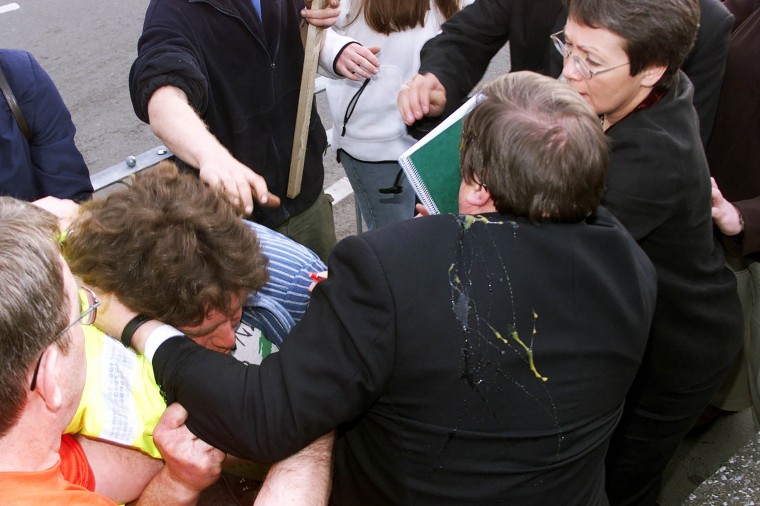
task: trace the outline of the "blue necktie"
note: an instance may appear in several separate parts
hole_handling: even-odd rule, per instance
[[[260,19],[262,19],[261,14],[261,0],[252,0],[252,1],[254,8]]]

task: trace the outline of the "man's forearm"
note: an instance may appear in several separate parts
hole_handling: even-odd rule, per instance
[[[201,118],[189,103],[186,94],[178,88],[171,86],[164,86],[154,92],[148,104],[148,113],[150,124],[155,134],[181,159],[199,170],[200,177],[208,184],[222,187],[232,202],[241,206],[246,215],[253,212],[254,200],[262,205],[277,207],[280,203],[279,197],[269,193],[266,182],[263,177],[253,172],[251,168],[238,161],[219,141],[208,129]]]
[[[321,437],[297,453],[273,465],[269,472],[255,501],[255,506],[294,504],[322,505],[327,504],[331,488],[332,468],[332,453],[334,441],[334,431]]]
[[[164,86],[154,92],[148,104],[148,113],[152,130],[179,158],[196,168],[200,168],[212,156],[231,156],[213,135],[198,114],[189,103],[186,95],[181,89],[171,86]]]
[[[200,495],[200,491],[191,489],[185,486],[171,476],[171,470],[165,466],[148,484],[139,498],[134,504],[137,506],[162,505],[182,506],[189,505],[195,505]]]
[[[92,440],[78,435],[77,440],[82,447],[95,475],[96,486],[95,491],[110,498],[116,502],[121,503],[132,501],[140,496],[147,485],[160,471],[164,466],[163,461],[154,459],[138,450],[105,442]],[[125,473],[124,469],[129,469],[129,473]]]

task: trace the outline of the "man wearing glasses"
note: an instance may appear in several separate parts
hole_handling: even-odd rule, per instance
[[[0,300],[0,493],[4,504],[114,504],[113,500],[94,492],[94,478],[80,447],[73,440],[60,436],[75,412],[82,393],[86,371],[83,330],[80,324],[93,322],[100,302],[89,292],[79,293],[75,280],[64,262],[54,239],[58,233],[55,217],[31,205],[3,196],[0,200],[0,278],[5,294]],[[185,412],[180,406],[171,406],[156,428],[153,436],[165,455],[167,464],[148,485],[137,504],[194,504],[200,492],[218,476],[223,453],[192,437],[184,425]]]

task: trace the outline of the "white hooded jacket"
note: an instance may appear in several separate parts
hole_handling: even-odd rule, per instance
[[[354,158],[364,161],[395,161],[400,154],[416,142],[408,133],[396,105],[397,94],[402,85],[417,73],[420,63],[420,51],[425,42],[437,34],[445,20],[432,0],[423,25],[411,29],[386,35],[375,32],[367,24],[362,13],[357,14],[357,1],[343,2],[339,19],[330,29],[325,30],[325,38],[320,55],[320,66],[323,74],[331,78],[326,87],[327,98],[333,122],[333,136],[331,144],[334,150],[343,149]],[[334,64],[342,49],[353,41],[366,47],[375,46],[382,48],[377,56],[380,61],[378,73],[372,78],[356,101],[348,122],[343,121],[352,99],[362,87],[364,80],[354,81],[335,75]],[[470,5],[475,0],[462,0],[461,6]]]

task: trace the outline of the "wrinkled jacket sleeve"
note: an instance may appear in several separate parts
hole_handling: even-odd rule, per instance
[[[732,256],[739,257],[747,255],[760,253],[760,196],[733,202],[742,214],[744,222],[744,232],[736,236],[721,236],[724,244]],[[752,23],[753,21],[748,19],[760,9],[760,0],[726,0],[725,5],[735,17],[734,31],[742,29],[745,22]],[[745,72],[738,72],[738,66],[734,65],[730,80],[734,83],[741,81],[751,87],[755,80],[747,79]],[[736,172],[736,177],[745,179],[745,171],[750,169],[737,164],[731,166],[731,170]],[[757,96],[755,103],[755,110],[760,110],[760,96]],[[752,63],[742,67],[742,71],[749,71],[752,67]],[[743,107],[752,108],[753,104],[741,102]],[[738,99],[734,99],[723,106],[730,110],[727,106],[732,104]],[[733,91],[737,88],[725,88]],[[753,187],[752,182],[748,182],[749,186]],[[726,83],[729,83],[727,74]],[[745,140],[742,142],[754,142]],[[724,137],[721,141],[726,142]]]
[[[610,166],[615,169],[609,171],[606,193],[603,198],[603,203],[624,226],[636,241],[640,241],[670,218],[672,211],[677,205],[683,183],[678,172],[672,169],[669,164],[670,160],[661,153],[667,153],[672,139],[645,128],[638,128],[627,131],[625,135],[613,136],[613,148],[610,157]]]
[[[509,40],[512,11],[512,2],[500,0],[478,0],[455,14],[442,25],[442,32],[424,45],[421,51],[420,75],[429,71],[437,77],[446,90],[447,100],[446,114],[456,108],[483,76],[491,60],[496,54]]]
[[[147,107],[151,97],[158,88],[165,86],[174,86],[185,92],[191,105],[200,115],[204,115],[208,102],[208,80],[204,62],[200,58],[195,46],[200,42],[195,40],[192,22],[187,16],[196,11],[182,9],[181,2],[169,2],[158,0],[151,3],[147,11],[142,34],[138,42],[138,55],[130,70],[129,77],[129,88],[134,110],[139,119],[148,123]]]
[[[28,58],[28,65],[23,66],[30,68],[33,79],[21,88],[17,82],[13,84],[14,92],[18,99],[20,107],[32,133],[32,140],[30,144],[30,155],[36,181],[41,194],[80,201],[88,199],[93,191],[87,166],[74,141],[76,130],[69,111],[51,78],[37,62],[31,54],[25,53]]]
[[[195,434],[220,449],[238,456],[264,462],[276,461],[294,453],[341,423],[351,420],[364,411],[377,399],[393,371],[395,352],[395,316],[391,294],[381,264],[370,247],[361,238],[351,237],[341,242],[335,249],[329,263],[330,278],[316,286],[306,316],[290,335],[279,352],[266,358],[260,366],[248,366],[229,357],[201,348],[187,338],[172,338],[160,346],[153,359],[157,380],[166,394],[168,402],[180,402],[189,412],[188,427]]]

